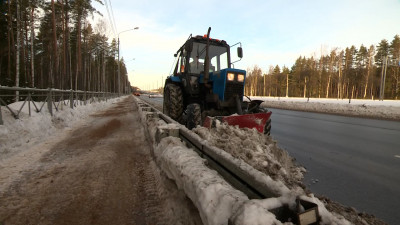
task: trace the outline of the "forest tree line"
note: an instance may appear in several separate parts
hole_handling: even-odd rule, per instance
[[[89,22],[89,18],[96,14],[102,15],[92,6],[92,0],[53,0],[49,1],[41,0],[8,0],[0,2],[1,15],[0,20],[0,85],[7,86],[46,88],[68,89],[90,91],[118,92],[118,62],[116,58],[118,53],[117,43],[114,38],[110,44],[106,36],[107,26],[101,21],[94,26]],[[123,59],[120,59],[120,86],[121,92],[129,91],[130,85],[128,80],[126,67]],[[96,1],[102,4],[100,0]]]
[[[291,68],[275,66],[271,66],[268,71],[263,72],[258,66],[248,69],[247,74],[245,88],[245,94],[255,96],[297,97],[330,98],[344,98],[348,99],[359,98],[378,99],[383,96],[386,99],[398,99],[400,96],[399,90],[400,78],[400,36],[396,34],[390,43],[384,39],[376,46],[372,45],[369,47],[362,45],[358,48],[354,46],[348,47],[343,50],[336,48],[332,49],[329,54],[323,55],[320,58],[299,56]]]
[[[0,20],[0,85],[7,86],[66,89],[97,91],[118,92],[118,84],[121,83],[121,92],[125,92],[130,86],[127,76],[127,70],[123,59],[119,60],[121,78],[118,82],[118,48],[115,38],[109,43],[106,33],[107,27],[104,22],[92,26],[88,19],[94,14],[100,14],[92,5],[92,0],[7,0],[0,2],[1,15]],[[269,71],[263,71],[257,66],[248,70],[245,91],[246,95],[304,97],[353,98],[379,98],[383,94],[386,99],[399,99],[399,83],[400,39],[397,34],[390,43],[386,40],[382,40],[377,46],[366,47],[362,45],[358,48],[354,46],[341,50],[337,48],[331,50],[329,54],[319,57],[299,57],[291,68],[270,67]]]

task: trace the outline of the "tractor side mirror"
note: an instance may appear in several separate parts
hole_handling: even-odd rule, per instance
[[[238,47],[237,50],[237,54],[239,58],[242,58],[243,56],[243,51],[241,47]]]
[[[174,57],[177,57],[177,54],[175,52]]]

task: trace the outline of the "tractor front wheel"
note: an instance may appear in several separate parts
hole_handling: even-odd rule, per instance
[[[182,92],[181,88],[177,85],[170,83],[165,86],[164,92],[163,111],[166,115],[179,122],[182,116],[183,110],[183,99]]]
[[[195,103],[187,105],[187,108],[186,113],[187,111],[187,116],[186,127],[191,130],[192,129],[201,124],[201,108],[199,104]]]

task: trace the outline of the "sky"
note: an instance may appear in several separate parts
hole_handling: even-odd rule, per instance
[[[333,48],[344,49],[354,44],[358,49],[363,43],[364,46],[377,45],[383,38],[391,42],[396,34],[400,34],[400,0],[304,0],[300,1],[292,0],[233,0],[229,1],[223,0],[216,1],[212,0],[195,1],[165,0],[142,1],[136,0],[107,0],[108,6],[113,15],[108,16],[106,4],[101,5],[93,1],[94,7],[103,14],[103,18],[95,15],[94,20],[104,20],[107,24],[111,24],[109,17],[114,18],[116,30],[114,35],[110,25],[107,33],[111,39],[119,36],[120,42],[120,53],[126,62],[129,79],[132,85],[144,89],[152,89],[161,86],[165,79],[169,75],[175,59],[173,55],[184,43],[190,35],[203,35],[207,32],[208,26],[212,28],[210,37],[225,40],[231,45],[241,41],[244,56],[241,61],[235,64],[235,68],[248,69],[256,65],[266,72],[274,65],[291,67],[299,56],[314,57],[319,58],[321,54],[328,54]],[[138,26],[138,30],[126,31]]]

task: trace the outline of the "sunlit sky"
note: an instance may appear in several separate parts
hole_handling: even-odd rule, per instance
[[[400,0],[260,0],[233,0],[229,1],[223,0],[184,1],[174,0],[110,0],[116,27],[120,40],[120,53],[126,62],[129,79],[132,85],[145,89],[160,87],[163,81],[170,73],[174,59],[173,55],[186,40],[190,34],[197,35],[204,35],[207,31],[208,27],[212,27],[210,37],[225,40],[232,45],[238,42],[242,43],[244,55],[243,59],[235,64],[235,68],[247,69],[257,65],[264,71],[268,71],[269,67],[277,65],[291,67],[300,55],[308,57],[320,57],[321,53],[326,54],[333,48],[343,49],[355,45],[358,49],[362,43],[366,46],[378,44],[383,38],[391,42],[396,33],[400,35]],[[103,14],[102,19],[110,24],[106,6],[93,2],[93,6]],[[107,32],[111,40],[114,35],[110,25]],[[138,26],[138,30],[123,32]]]

